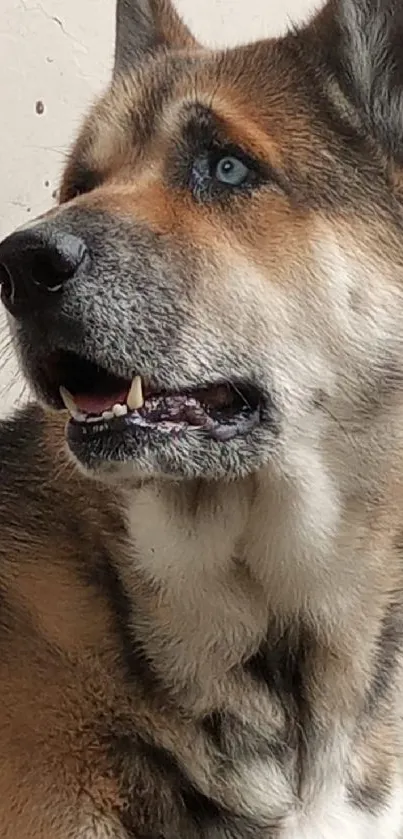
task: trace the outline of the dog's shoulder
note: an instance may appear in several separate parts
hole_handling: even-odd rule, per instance
[[[11,490],[16,486],[14,482],[18,480],[18,486],[23,492],[32,489],[32,484],[44,477],[44,471],[49,464],[47,455],[46,438],[48,424],[45,412],[40,406],[34,403],[30,403],[12,416],[0,421],[0,497],[2,501],[8,498]]]
[[[108,543],[107,535],[114,536],[122,528],[120,511],[113,495],[100,485],[85,478],[74,466],[67,454],[64,432],[65,416],[44,411],[38,404],[30,404],[15,413],[13,417],[0,421],[0,525],[2,536],[0,544],[0,557],[11,549],[18,552],[24,545],[26,539],[31,540],[31,544],[42,540],[42,546],[61,554],[64,541],[81,555],[84,546]]]
[[[1,690],[0,751],[3,757],[0,779],[0,800],[9,802],[7,808],[0,808],[0,835],[34,839],[53,835],[53,799],[62,802],[60,836],[66,837],[87,831],[124,839],[147,824],[148,835],[161,835],[166,824],[173,825],[165,836],[199,836],[196,825],[209,802],[194,789],[164,745],[154,745],[158,738],[175,740],[174,721],[166,719],[147,691],[146,664],[129,639],[130,605],[114,568],[115,551],[122,529],[119,511],[103,488],[81,476],[66,459],[63,446],[63,418],[54,417],[36,406],[28,406],[0,424],[0,675]],[[186,813],[182,798],[186,796]]]

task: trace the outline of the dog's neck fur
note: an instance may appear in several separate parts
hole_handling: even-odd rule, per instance
[[[382,458],[384,473],[370,459],[360,477],[367,485],[366,491],[346,497],[332,481],[320,458],[316,463],[311,449],[309,473],[286,479],[270,469],[240,484],[145,484],[128,504],[128,525],[131,538],[129,562],[126,556],[121,566],[122,579],[132,602],[136,631],[164,684],[186,696],[186,701],[204,711],[218,702],[224,682],[266,641],[270,626],[278,639],[285,627],[293,626],[296,633],[304,626],[319,646],[333,652],[349,671],[346,681],[351,683],[351,666],[364,687],[367,659],[398,581],[398,556],[394,544],[398,530],[396,494],[401,492],[386,464],[391,453]],[[373,475],[377,474],[377,495],[373,494]]]

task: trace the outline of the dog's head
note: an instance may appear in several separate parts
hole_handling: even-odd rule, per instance
[[[395,0],[333,0],[306,26],[283,37],[217,53],[200,47],[166,0],[118,0],[115,70],[110,88],[92,109],[73,148],[62,182],[60,207],[9,237],[0,247],[2,298],[9,311],[22,366],[38,395],[49,407],[68,406],[73,416],[67,427],[68,446],[84,468],[120,480],[141,475],[218,479],[240,477],[270,464],[292,470],[292,457],[315,457],[331,439],[335,460],[346,455],[346,423],[362,425],[400,381],[403,370],[403,233],[400,188],[403,153],[403,6]]]

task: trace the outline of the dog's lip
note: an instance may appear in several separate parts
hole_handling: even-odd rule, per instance
[[[230,383],[213,383],[202,388],[181,391],[154,391],[149,389],[144,394],[140,376],[135,376],[129,389],[122,392],[122,398],[118,402],[116,395],[105,397],[87,397],[75,398],[64,387],[60,388],[62,398],[71,416],[73,425],[82,426],[84,436],[93,436],[97,434],[131,429],[135,431],[147,429],[177,436],[187,429],[204,431],[222,442],[247,431],[260,420],[260,397],[257,391],[242,385],[235,386]]]
[[[257,407],[263,398],[263,394],[253,382],[222,378],[216,381],[180,383],[176,386],[171,380],[167,388],[160,384],[161,376],[140,375],[136,371],[134,375],[115,374],[87,356],[81,355],[73,351],[61,349],[53,352],[35,363],[36,370],[31,377],[37,384],[43,399],[54,408],[59,409],[68,408],[72,416],[90,414],[100,417],[104,411],[110,412],[114,406],[127,405],[130,410],[140,410],[144,403],[154,398],[167,399],[167,409],[173,409],[173,400],[179,400],[188,397],[208,406],[212,411],[230,409],[234,403],[235,407]]]
[[[128,411],[121,405],[115,405],[112,411],[104,412],[102,416],[95,417],[90,415],[71,418],[68,424],[67,437],[72,441],[90,445],[94,442],[98,447],[101,440],[103,449],[113,446],[118,439],[120,445],[126,436],[157,442],[168,438],[179,440],[188,434],[203,434],[218,442],[227,443],[236,437],[245,436],[261,423],[261,406],[259,401],[253,408],[245,405],[243,409],[235,411],[232,415],[212,414],[192,397],[185,394],[175,394],[149,398],[140,410]]]

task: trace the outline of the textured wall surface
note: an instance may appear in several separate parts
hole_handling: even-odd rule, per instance
[[[106,85],[111,69],[114,27],[114,0],[0,0],[0,106],[1,122],[0,145],[0,238],[50,206],[55,199],[60,170],[71,139],[77,131],[81,115],[93,96]],[[297,21],[316,5],[314,0],[176,0],[177,7],[201,39],[210,44],[222,46],[282,32],[289,22]],[[13,362],[4,321],[0,319],[0,413],[6,412],[20,396],[22,385]]]

